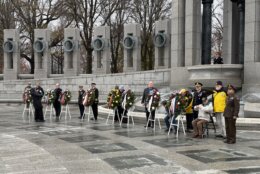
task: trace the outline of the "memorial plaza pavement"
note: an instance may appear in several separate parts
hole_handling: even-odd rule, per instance
[[[117,122],[113,125],[106,125],[105,115],[96,122],[90,121],[83,121],[78,119],[78,109],[76,105],[70,105],[71,111],[72,119],[62,117],[60,121],[54,118],[46,117],[46,122],[42,123],[35,122],[27,116],[22,117],[23,105],[15,104],[0,104],[0,173],[3,174],[92,174],[172,174],[177,173],[194,174],[207,174],[226,173],[230,174],[247,173],[260,173],[260,128],[254,125],[245,127],[238,127],[237,139],[237,143],[233,145],[225,144],[222,139],[215,138],[213,130],[210,130],[209,137],[202,139],[195,139],[191,138],[192,134],[187,134],[185,137],[181,131],[178,140],[174,134],[167,136],[163,128],[161,131],[157,126],[155,132],[151,129],[145,130],[144,123],[139,122],[128,128],[124,125],[121,129]]]

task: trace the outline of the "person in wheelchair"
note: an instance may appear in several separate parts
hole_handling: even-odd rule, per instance
[[[210,118],[210,113],[214,112],[213,111],[213,109],[212,102],[209,101],[207,97],[203,97],[202,100],[203,103],[199,105],[194,106],[194,109],[198,111],[198,118],[192,121],[193,129],[194,129],[194,133],[193,138],[202,138],[203,130],[203,124],[209,122]]]

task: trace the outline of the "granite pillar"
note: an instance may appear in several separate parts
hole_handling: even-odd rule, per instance
[[[20,71],[20,40],[19,42],[20,38],[19,33],[17,29],[5,29],[4,32],[4,42],[3,46],[4,58],[4,80],[16,80]]]
[[[185,66],[188,66],[197,65],[201,63],[201,0],[195,0],[191,1],[186,1],[185,14]]]
[[[203,8],[202,28],[202,64],[210,64],[211,60],[211,42],[212,24],[212,6],[213,0],[202,0]]]
[[[172,40],[171,47],[171,67],[184,67],[185,65],[185,6],[186,0],[173,0],[172,3],[172,21],[171,23],[172,27],[172,31],[171,42]]]

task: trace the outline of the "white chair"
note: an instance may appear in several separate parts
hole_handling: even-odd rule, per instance
[[[90,118],[91,115],[93,115],[93,112],[90,106],[85,106],[84,108],[84,112],[82,117],[81,120],[85,120],[84,119],[86,116],[89,123]]]
[[[172,121],[174,117],[171,118],[170,127],[169,128],[168,135],[169,135],[172,128],[173,130],[175,125],[177,128],[176,137],[178,138],[179,129],[180,127],[180,122],[184,133],[184,135],[186,135],[185,128],[183,122],[183,118],[187,115],[181,114],[176,117],[177,124],[172,123]]]
[[[133,112],[135,108],[135,106],[131,106],[133,107],[129,108],[128,112],[125,116],[125,109],[124,111],[120,121],[120,126],[121,128],[123,118],[127,118],[127,128],[129,125],[130,120],[129,122],[130,118],[131,118],[133,126],[134,126]]]
[[[44,118],[45,120],[47,112],[50,112],[50,121],[52,117],[52,116],[56,116],[54,115],[54,111],[53,104],[49,105],[48,105],[48,103],[45,109]]]
[[[112,117],[112,126],[114,123],[114,121],[116,113],[117,113],[117,116],[119,123],[120,121],[119,113],[117,108],[118,107],[114,108],[112,111],[111,109],[109,110],[106,122],[106,124],[108,124],[109,118]]]
[[[149,121],[153,121],[153,128],[155,131],[155,123],[157,119],[159,126],[160,130],[161,128],[160,119],[157,117],[158,113],[162,108],[162,106],[160,106],[160,107],[156,109],[154,119],[152,117],[151,111],[150,113],[147,121],[146,128],[147,130],[149,122]]]
[[[62,105],[60,114],[59,119],[61,119],[62,113],[65,113],[65,118],[66,120],[68,114],[71,120],[71,116],[69,106],[67,103],[64,108],[64,105]],[[65,107],[65,111],[64,109]]]
[[[33,108],[32,103],[29,103],[29,107],[27,107],[27,102],[24,107],[23,114],[22,116],[24,120],[24,115],[26,111],[29,112],[29,120],[31,115],[31,113],[34,118],[34,113],[32,112],[34,112]]]

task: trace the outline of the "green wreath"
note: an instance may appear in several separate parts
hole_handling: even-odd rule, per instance
[[[46,94],[45,95],[47,99],[46,101],[48,105],[53,104],[55,100],[56,96],[56,92],[55,94],[54,90],[47,90]]]
[[[67,102],[70,102],[72,97],[71,94],[72,93],[68,90],[66,90],[65,89],[64,94],[65,105],[69,103]]]
[[[23,97],[24,103],[31,103],[33,101],[31,93],[31,88],[26,88],[23,94]]]
[[[126,98],[125,105],[125,109],[128,110],[130,108],[134,105],[134,102],[136,98],[134,92],[133,92],[130,90],[128,90],[125,95],[127,95]]]
[[[115,108],[120,105],[121,97],[121,91],[120,93],[119,89],[114,89],[110,91],[108,95],[107,100],[108,108],[114,109]]]
[[[154,110],[159,106],[160,100],[160,94],[158,90],[157,89],[153,89],[153,96],[152,94],[153,100],[151,106],[152,107],[149,109]]]

